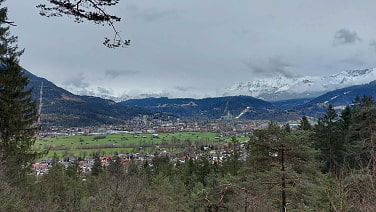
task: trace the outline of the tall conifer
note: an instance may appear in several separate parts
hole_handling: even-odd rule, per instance
[[[325,115],[319,119],[317,124],[315,127],[315,142],[316,148],[321,151],[321,160],[325,163],[322,171],[336,173],[339,171],[340,165],[343,161],[344,146],[345,144],[341,136],[341,129],[340,124],[337,120],[338,116],[331,103],[327,108]]]
[[[376,177],[376,105],[371,96],[363,96],[358,105],[354,110],[348,133],[346,139],[347,139],[348,149],[347,161],[350,165],[357,166],[360,168],[367,168],[371,170],[374,177]]]
[[[312,126],[309,122],[307,117],[305,116],[303,116],[300,122],[299,128],[297,129],[302,130],[311,130],[312,128]]]
[[[260,190],[265,197],[272,199],[278,204],[282,212],[288,209],[304,211],[304,208],[311,207],[320,207],[315,202],[319,199],[318,192],[321,175],[318,169],[318,165],[315,159],[316,155],[316,151],[310,146],[311,131],[298,130],[289,132],[278,126],[276,122],[271,122],[267,129],[255,130],[249,141],[250,147],[247,159],[250,169],[254,185],[260,186]]]
[[[16,44],[17,37],[10,35],[9,28],[10,21],[7,20],[7,8],[1,8],[0,11],[0,152],[1,166],[3,173],[10,175],[8,179],[16,180],[20,180],[27,168],[39,154],[30,150],[35,142],[35,137],[38,127],[36,126],[37,116],[36,102],[32,100],[31,95],[32,90],[25,89],[29,82],[28,77],[23,73],[22,69],[19,65],[18,57],[22,54],[23,51],[19,51]]]

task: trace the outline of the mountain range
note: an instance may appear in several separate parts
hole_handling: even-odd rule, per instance
[[[214,97],[239,96],[239,95],[250,96],[271,102],[285,100],[301,98],[314,98],[327,92],[346,87],[356,85],[366,84],[376,79],[376,68],[365,69],[349,70],[328,76],[315,76],[287,77],[284,75],[277,75],[271,78],[260,78],[256,80],[243,82],[238,82],[226,88],[217,88]],[[140,99],[152,97],[163,97],[167,96],[171,98],[179,98],[179,94],[182,91],[178,88],[172,88],[163,92],[144,92],[140,89],[139,93],[124,93],[120,96],[113,96],[112,92],[107,90],[106,88],[101,88],[94,86],[83,91],[73,86],[69,86],[68,89],[84,95],[92,95],[106,99],[111,99],[117,102],[119,102],[131,99]],[[191,93],[189,97],[196,96],[194,97],[203,96],[203,95],[199,93]],[[186,92],[183,96],[188,97]]]
[[[225,89],[224,96],[233,95],[246,95],[261,99],[268,101],[276,101],[301,98],[314,98],[327,92],[355,85],[359,85],[368,83],[376,79],[376,68],[371,69],[349,70],[334,75],[321,77],[317,76],[308,76],[292,78],[288,78],[284,76],[278,76],[274,78],[267,78],[241,83],[236,83],[231,87]]]
[[[44,125],[53,126],[81,126],[111,124],[120,124],[134,117],[146,115],[153,118],[165,118],[169,117],[196,120],[214,119],[221,120],[250,119],[283,121],[298,120],[304,115],[314,118],[322,117],[328,105],[332,104],[339,111],[347,105],[351,104],[355,97],[364,95],[376,98],[376,81],[370,81],[375,79],[376,69],[346,71],[330,77],[316,78],[311,77],[298,78],[294,81],[282,80],[274,82],[273,86],[267,88],[267,84],[271,85],[272,81],[265,83],[252,83],[248,85],[259,85],[253,87],[254,95],[258,87],[258,95],[274,96],[273,99],[283,99],[279,101],[267,101],[247,95],[239,95],[199,99],[187,98],[169,98],[165,97],[153,98],[131,99],[121,102],[90,96],[84,96],[76,95],[57,86],[48,80],[36,76],[24,69],[24,73],[30,77],[29,88],[33,87],[33,97],[41,106],[41,120]],[[297,93],[293,96],[293,92],[303,94],[306,98],[309,89],[310,93],[307,98],[286,99],[276,96],[280,95],[299,97]],[[335,89],[318,96],[313,96],[313,91],[318,92],[316,88],[324,89]],[[301,92],[293,90],[299,85],[308,89],[297,89]],[[360,85],[344,86],[355,83]],[[271,92],[277,88],[275,95]]]

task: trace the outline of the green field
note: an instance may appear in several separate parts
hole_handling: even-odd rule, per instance
[[[217,133],[205,132],[180,132],[178,133],[166,133],[158,134],[158,137],[153,136],[153,134],[127,134],[95,135],[68,136],[50,137],[38,138],[35,143],[34,148],[36,150],[50,149],[49,153],[46,157],[50,157],[56,153],[59,156],[64,156],[70,155],[81,156],[89,155],[95,152],[100,152],[103,154],[110,154],[130,152],[151,152],[155,151],[160,147],[168,147],[170,151],[176,150],[180,150],[180,146],[189,142],[190,145],[196,145],[209,144],[224,143],[230,140],[230,138],[219,138]],[[247,138],[237,138],[241,141],[245,140]]]

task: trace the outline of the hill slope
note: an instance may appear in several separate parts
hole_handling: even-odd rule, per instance
[[[57,86],[51,82],[43,78],[38,77],[25,70],[24,72],[30,79],[28,88],[35,87],[32,94],[39,104],[40,96],[40,91],[43,84],[41,120],[44,125],[67,126],[82,126],[108,124],[120,124],[126,119],[128,119],[134,116],[147,114],[148,115],[154,114],[150,110],[134,107],[125,107],[122,105],[118,104],[111,100],[107,100],[96,97],[82,96],[75,95]]]
[[[274,110],[275,108],[273,104],[265,101],[248,96],[231,96],[229,97],[205,98],[204,99],[182,98],[170,99],[166,97],[156,98],[134,99],[121,102],[120,104],[127,106],[137,106],[152,110],[156,112],[167,112],[184,118],[193,119],[226,119],[238,117],[243,111],[244,113],[238,118],[259,119],[265,119],[269,117],[269,112]]]
[[[375,101],[376,97],[376,81],[369,82],[371,83],[360,85],[352,86],[340,89],[335,90],[324,94],[306,103],[296,107],[295,109],[301,111],[302,114],[316,117],[324,115],[326,109],[329,104],[332,104],[334,108],[338,109],[342,109],[346,106],[351,104],[358,95],[358,97],[367,96],[372,96]]]

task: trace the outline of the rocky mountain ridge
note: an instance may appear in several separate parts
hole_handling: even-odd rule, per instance
[[[224,96],[231,95],[247,95],[268,101],[275,101],[300,98],[312,98],[334,90],[355,85],[361,85],[376,80],[376,68],[371,69],[349,70],[334,75],[321,77],[317,76],[308,76],[292,78],[288,78],[283,76],[278,76],[274,78],[261,79],[247,82],[236,83],[231,87],[225,89]]]

